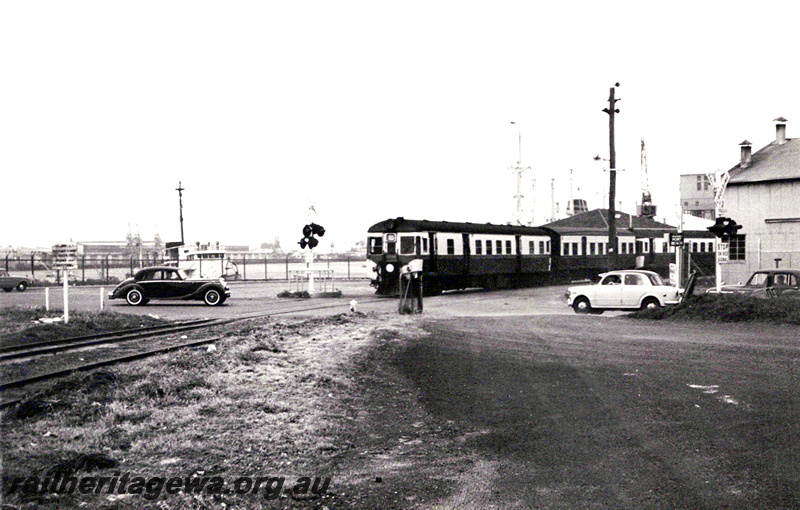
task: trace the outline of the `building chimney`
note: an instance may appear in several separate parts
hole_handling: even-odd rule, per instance
[[[739,144],[741,148],[741,158],[740,167],[745,168],[749,166],[752,160],[751,149],[751,142],[745,140]]]
[[[782,117],[773,120],[776,122],[776,144],[781,145],[787,142],[786,135],[786,125],[787,119]]]

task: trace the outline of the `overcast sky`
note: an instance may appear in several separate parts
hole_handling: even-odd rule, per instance
[[[800,132],[800,72],[797,63],[799,10],[797,1],[707,2],[364,1],[58,1],[3,1],[0,8],[0,150],[2,212],[0,246],[44,246],[67,241],[124,240],[129,225],[146,239],[180,240],[177,185],[182,181],[186,240],[256,245],[279,236],[285,249],[296,247],[310,202],[337,247],[365,238],[367,227],[388,217],[502,223],[514,221],[516,181],[509,168],[518,160],[518,134],[522,134],[522,165],[531,167],[524,180],[525,221],[532,219],[532,178],[536,178],[535,223],[544,223],[551,214],[551,180],[561,216],[570,195],[570,173],[573,169],[573,197],[587,199],[590,208],[607,207],[608,174],[593,156],[608,158],[608,90],[618,81],[617,162],[622,210],[633,213],[640,196],[640,139],[645,138],[651,192],[661,218],[676,224],[679,174],[727,170],[739,161],[739,143],[747,138],[755,151],[774,139],[774,118],[786,117],[790,139]]]

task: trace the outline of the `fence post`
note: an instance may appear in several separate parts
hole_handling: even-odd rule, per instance
[[[106,280],[110,279],[110,270],[109,259],[109,255],[106,255],[105,260],[105,266],[106,274],[105,278]]]
[[[243,281],[246,281],[246,257],[243,256],[242,260],[243,274]]]
[[[85,283],[85,275],[86,257],[84,253],[81,258],[81,264],[82,278],[82,282]]]
[[[131,275],[133,274],[134,270],[134,261],[133,263],[134,258],[132,255],[130,258],[130,271]]]
[[[287,282],[289,279],[289,254],[287,254],[285,258],[286,277]]]
[[[35,257],[35,253],[32,253],[31,256],[31,262],[30,260],[31,268],[31,276],[35,281],[35,263],[34,259]]]
[[[265,281],[268,281],[268,260],[266,255],[265,254],[264,261],[265,277]]]
[[[350,264],[350,257],[348,253],[347,258],[347,273],[348,275],[347,279],[349,280],[351,279]]]
[[[8,273],[9,269],[9,255],[7,252],[5,259],[5,269]]]

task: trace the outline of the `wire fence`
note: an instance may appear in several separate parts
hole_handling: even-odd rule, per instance
[[[156,256],[145,255],[141,258],[137,255],[128,256],[112,255],[85,255],[77,257],[77,268],[70,270],[70,279],[82,283],[115,283],[127,278],[137,270],[144,267],[164,265],[172,260]],[[237,271],[235,276],[226,276],[226,279],[236,281],[254,281],[289,280],[292,272],[307,269],[305,260],[292,255],[284,256],[264,256],[256,257],[248,255],[240,257],[229,257]],[[54,267],[54,259],[50,253],[35,253],[25,257],[6,256],[0,260],[1,267],[14,276],[26,276],[41,284],[60,282],[61,272]],[[360,257],[353,255],[320,254],[315,256],[314,268],[331,270],[335,279],[366,279],[370,277],[366,264],[366,256]]]

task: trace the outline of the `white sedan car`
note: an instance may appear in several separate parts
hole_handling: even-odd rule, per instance
[[[604,310],[620,310],[654,308],[679,303],[680,299],[681,289],[666,285],[657,273],[645,270],[617,270],[601,274],[599,283],[592,285],[583,285],[568,288],[566,297],[568,306],[572,307],[576,313],[600,313]]]

